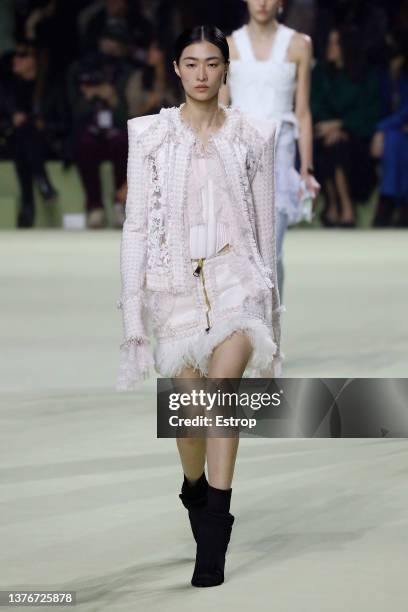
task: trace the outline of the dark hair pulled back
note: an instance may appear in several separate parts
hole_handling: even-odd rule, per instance
[[[187,29],[181,33],[175,42],[174,47],[174,59],[178,65],[183,50],[190,45],[199,42],[206,41],[213,44],[219,48],[226,63],[229,63],[229,46],[225,34],[217,27],[213,25],[200,25]]]

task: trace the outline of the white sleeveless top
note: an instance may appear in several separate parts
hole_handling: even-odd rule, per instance
[[[254,54],[246,24],[232,33],[233,38],[239,54],[239,59],[230,61],[229,81],[231,96],[231,105],[239,108],[245,113],[261,119],[273,119],[292,123],[295,127],[297,133],[297,121],[294,111],[294,99],[296,84],[296,63],[285,61],[288,47],[295,31],[279,23],[269,57],[266,61],[257,60]]]

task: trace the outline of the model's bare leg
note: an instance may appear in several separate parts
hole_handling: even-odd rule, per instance
[[[243,330],[237,330],[228,338],[215,347],[210,359],[208,373],[208,378],[241,378],[245,370],[247,364],[251,356],[253,348],[248,336]]]
[[[206,444],[205,437],[178,437],[176,440],[184,473],[190,484],[194,484],[202,474],[204,470],[206,453]],[[196,386],[194,381],[201,378],[200,373],[190,367],[185,367],[177,378],[183,378],[192,380],[190,386],[187,379],[183,384],[185,388],[185,392],[188,392]]]
[[[242,331],[237,331],[215,348],[210,360],[208,378],[241,378],[252,353],[252,345],[247,335]],[[239,432],[236,437],[218,438],[207,436],[207,453],[208,481],[210,485],[219,489],[230,490],[234,471],[236,457],[239,441]]]
[[[202,512],[208,501],[208,483],[205,473],[205,463],[206,449],[205,432],[195,431],[193,427],[188,427],[181,425],[177,432],[177,444],[184,473],[184,478],[179,496],[188,513],[191,529],[197,543]],[[195,391],[205,390],[206,381],[205,377],[201,377],[200,373],[189,367],[183,370],[177,378],[175,386],[178,392],[190,394]],[[193,417],[204,413],[205,407],[190,405],[182,407],[180,417]]]

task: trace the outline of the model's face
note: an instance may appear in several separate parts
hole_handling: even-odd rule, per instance
[[[283,5],[282,0],[246,0],[246,1],[251,18],[260,23],[266,23],[276,18],[278,11],[279,7]]]
[[[341,50],[339,33],[334,30],[330,32],[327,45],[326,57],[328,62],[338,63],[341,59],[342,55]]]
[[[188,46],[184,49],[178,64],[174,61],[174,67],[176,74],[180,77],[184,89],[187,95],[196,100],[209,100],[218,95],[219,90],[223,82],[225,73],[227,69],[224,58],[219,48],[215,45],[206,41],[202,41]]]

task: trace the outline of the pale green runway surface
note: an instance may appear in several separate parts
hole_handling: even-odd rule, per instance
[[[120,232],[82,233],[37,231],[0,233],[1,318],[0,503],[0,589],[69,589],[78,591],[81,612],[171,611],[248,610],[359,612],[406,612],[406,565],[408,557],[407,481],[408,457],[406,440],[241,440],[234,480],[231,511],[237,516],[227,560],[226,583],[215,589],[194,589],[190,584],[195,554],[187,516],[177,496],[182,477],[174,440],[155,439],[155,380],[148,381],[140,394],[118,394],[113,390],[121,328],[116,302],[120,287],[118,271]],[[407,371],[408,333],[406,321],[408,253],[405,231],[293,231],[286,234],[286,277],[283,324],[284,377],[404,377]]]

